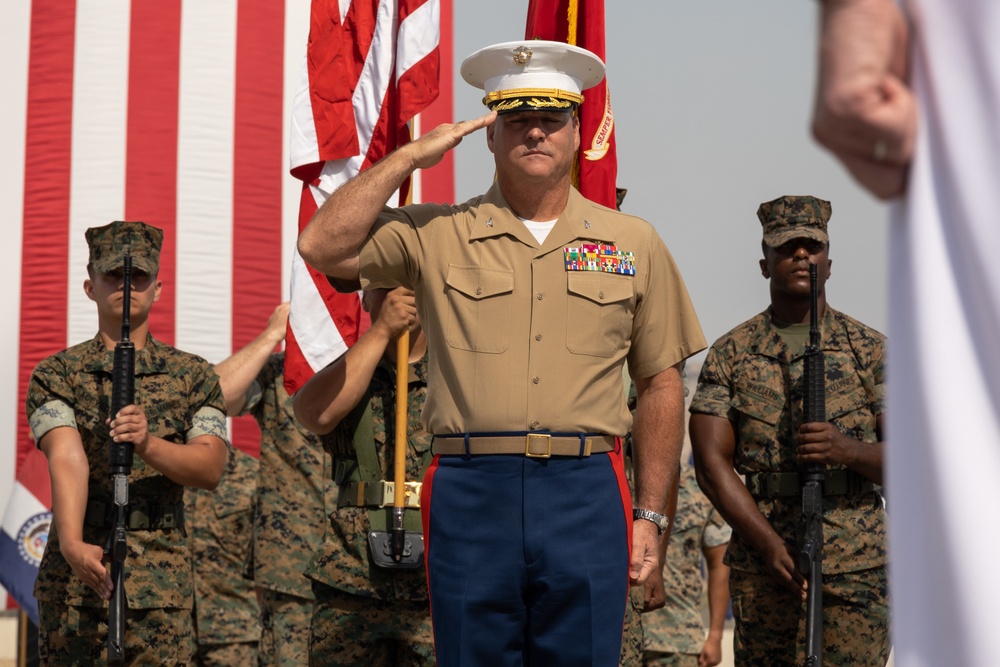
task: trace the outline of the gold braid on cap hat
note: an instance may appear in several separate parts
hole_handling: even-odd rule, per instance
[[[536,97],[549,97],[555,100],[565,100],[569,103],[565,105],[560,105],[539,100],[540,104],[535,106],[567,106],[572,103],[581,104],[584,98],[583,95],[559,89],[531,88],[522,88],[499,91],[494,91],[487,94],[483,99],[483,104],[489,106],[491,102],[496,102],[513,98]]]

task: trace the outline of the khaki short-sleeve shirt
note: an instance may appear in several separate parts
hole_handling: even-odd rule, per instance
[[[484,195],[455,206],[421,205],[385,210],[360,252],[360,279],[363,288],[406,286],[416,293],[419,315],[429,342],[429,387],[423,419],[432,433],[544,430],[625,435],[631,422],[622,387],[621,374],[626,358],[633,378],[654,376],[707,346],[683,280],[664,243],[649,222],[592,203],[572,188],[567,207],[541,246],[508,206],[496,184]],[[568,270],[567,251],[588,244],[612,245],[618,253],[633,253],[635,275],[599,270]]]

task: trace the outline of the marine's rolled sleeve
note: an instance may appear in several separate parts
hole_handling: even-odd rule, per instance
[[[224,413],[216,408],[208,406],[203,406],[196,411],[193,416],[191,428],[186,433],[186,437],[189,442],[197,437],[204,435],[209,435],[218,437],[224,441],[228,441],[228,436],[226,426],[226,418]]]
[[[56,357],[49,357],[41,362],[34,370],[30,380],[26,400],[26,413],[33,438],[37,446],[45,434],[57,427],[65,427],[78,428],[73,403],[73,392],[66,380],[65,372],[60,372],[61,365]]]
[[[728,363],[729,358],[726,353],[719,351],[718,343],[710,348],[700,373],[696,391],[689,409],[692,414],[705,414],[725,418],[735,421],[736,417],[732,406],[731,369]]]

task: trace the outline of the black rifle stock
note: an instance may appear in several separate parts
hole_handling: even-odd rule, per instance
[[[800,472],[802,515],[804,530],[799,552],[799,569],[808,581],[806,608],[805,657],[805,667],[817,667],[822,664],[823,638],[822,597],[823,519],[823,486],[825,475],[825,465],[812,463],[804,466]],[[820,334],[818,322],[818,289],[817,266],[810,263],[810,341],[805,351],[803,380],[805,389],[803,400],[803,423],[826,422],[825,395],[825,362],[820,343]]]
[[[106,549],[111,562],[112,595],[109,605],[108,638],[108,664],[120,664],[124,662],[124,633],[126,601],[124,587],[124,564],[127,549],[126,538],[128,494],[128,477],[131,471],[134,447],[131,442],[117,442],[109,439],[109,458],[113,489],[113,503],[111,531]],[[135,347],[130,338],[130,313],[132,261],[130,255],[126,254],[123,268],[124,276],[122,324],[121,340],[116,344],[114,355],[111,407],[112,420],[122,408],[134,403]]]

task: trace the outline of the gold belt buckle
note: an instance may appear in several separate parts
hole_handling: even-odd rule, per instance
[[[551,458],[551,435],[542,433],[528,433],[526,436],[525,456],[533,458]],[[544,453],[537,453],[532,450],[532,439],[545,440],[545,449]]]
[[[404,503],[407,508],[420,508],[420,497],[422,485],[422,482],[411,481],[405,483],[406,489]]]

